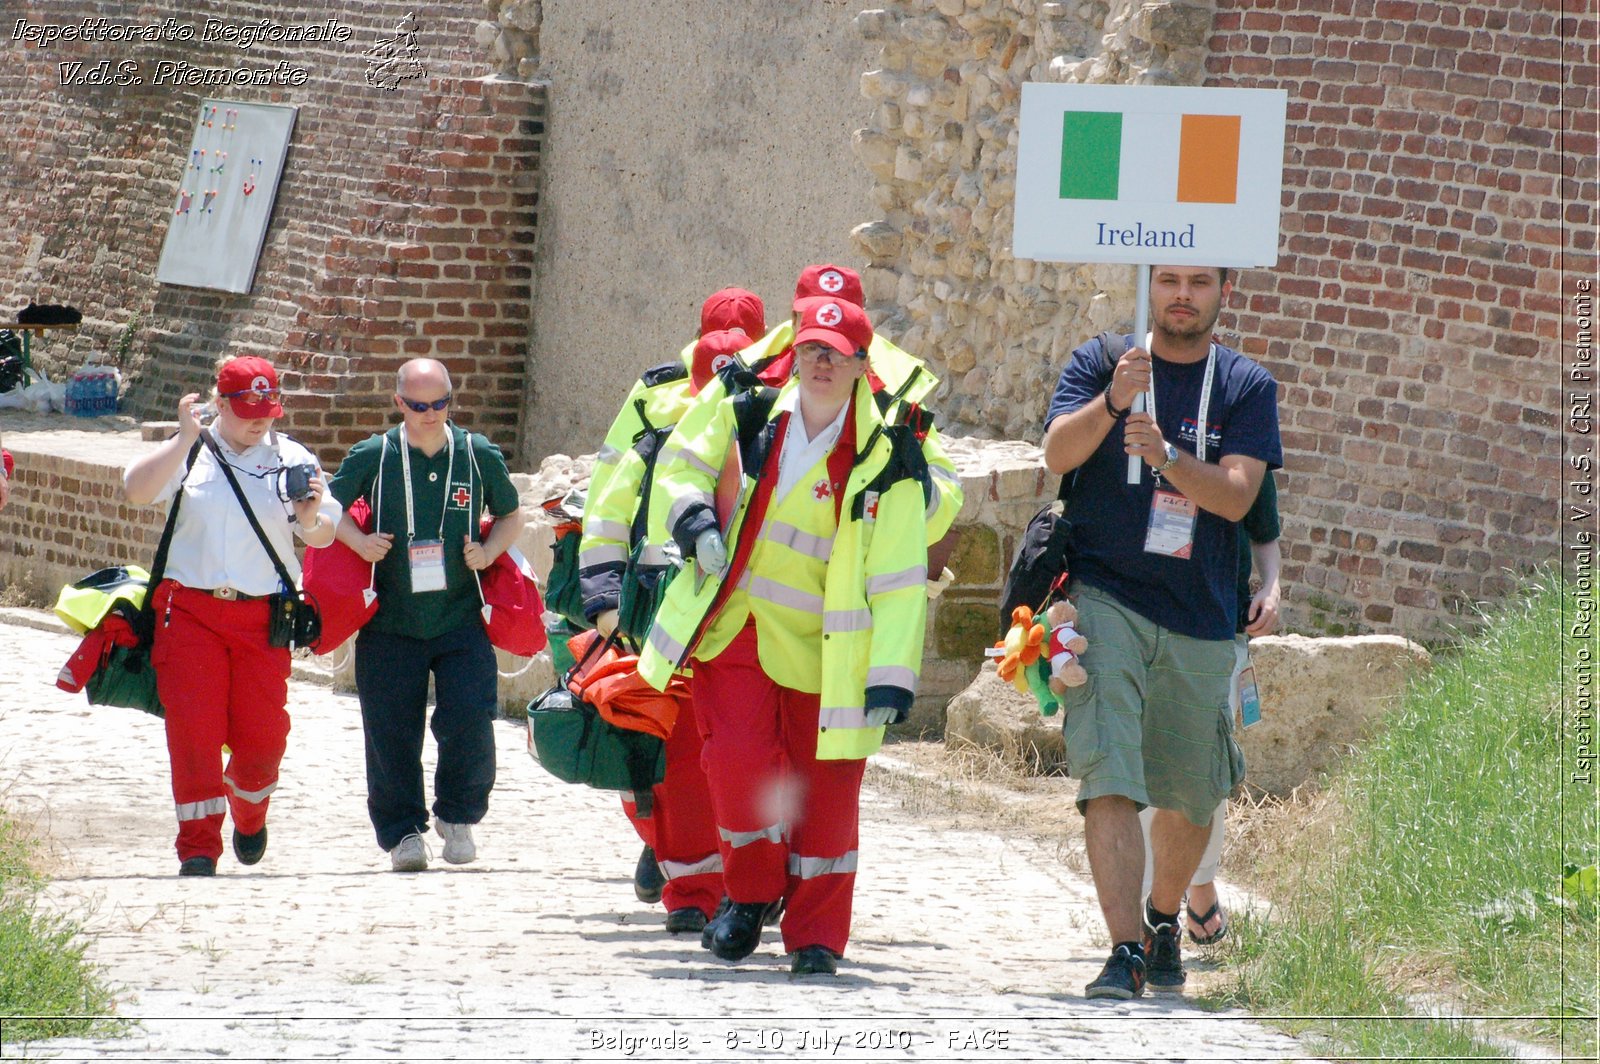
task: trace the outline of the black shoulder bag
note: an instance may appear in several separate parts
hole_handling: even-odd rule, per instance
[[[284,590],[270,596],[269,645],[276,647],[310,647],[320,638],[322,623],[315,605],[304,597],[273,548],[245,496],[230,465],[222,455],[209,431],[202,429],[202,437],[218,462],[260,543],[273,563]]]
[[[1024,530],[1005,583],[1000,602],[999,630],[1002,640],[1011,625],[1011,615],[1016,606],[1025,605],[1040,613],[1052,597],[1064,587],[1067,574],[1067,552],[1072,532],[1071,524],[1065,515],[1074,477],[1062,476],[1056,499],[1036,513]],[[1102,356],[1102,372],[1110,373],[1127,348],[1126,338],[1120,334],[1105,332],[1097,336]]]

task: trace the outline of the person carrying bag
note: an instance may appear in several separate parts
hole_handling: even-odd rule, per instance
[[[124,475],[124,496],[135,505],[162,503],[183,493],[184,501],[174,521],[163,579],[151,589],[147,605],[155,624],[151,658],[165,720],[178,831],[176,845],[182,876],[213,876],[223,849],[221,832],[224,815],[234,818],[233,851],[242,865],[260,862],[267,845],[266,819],[290,725],[286,708],[291,642],[303,641],[306,630],[293,631],[297,610],[292,603],[298,572],[292,537],[317,547],[331,542],[342,511],[326,490],[322,470],[310,450],[272,429],[283,410],[276,372],[265,358],[243,357],[226,360],[217,373],[215,400],[220,411],[190,469],[184,460],[202,437],[197,394],[185,395],[178,403],[179,434],[130,465]],[[291,623],[287,638],[274,638],[273,616],[281,611]]]

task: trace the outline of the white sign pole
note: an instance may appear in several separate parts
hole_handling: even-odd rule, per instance
[[[1142,346],[1149,331],[1149,286],[1151,267],[1147,265],[1137,266],[1134,336],[1135,346]],[[1141,482],[1143,461],[1139,456],[1129,455],[1127,469],[1127,484],[1137,485]],[[1144,412],[1147,408],[1146,392],[1141,392],[1134,398],[1130,412]]]

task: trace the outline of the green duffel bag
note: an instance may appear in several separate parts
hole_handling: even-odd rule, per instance
[[[90,676],[84,687],[89,704],[139,709],[158,717],[164,717],[164,709],[158,696],[156,674],[150,659],[150,646],[146,644],[138,647],[114,646],[103,665]]]
[[[665,598],[669,586],[681,567],[647,567],[639,565],[638,560],[642,548],[636,547],[631,556],[629,565],[623,576],[619,598],[617,630],[630,639],[637,646],[642,646],[647,638],[653,620]]]
[[[527,710],[528,744],[531,757],[558,779],[603,790],[632,791],[642,816],[649,815],[651,788],[664,779],[666,764],[664,742],[654,735],[618,728],[601,718],[595,708],[573,696],[564,684],[557,684],[529,703]]]

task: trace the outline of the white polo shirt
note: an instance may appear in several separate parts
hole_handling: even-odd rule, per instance
[[[181,464],[154,502],[170,501],[182,484],[183,498],[169,551],[165,576],[189,587],[208,589],[229,587],[248,595],[268,595],[280,590],[280,580],[212,451],[203,444],[187,477]],[[319,477],[325,477],[316,458],[307,448],[285,435],[271,432],[261,443],[237,453],[214,431],[213,436],[285,569],[298,582],[301,569],[294,550],[293,535],[303,535],[291,506],[277,497],[276,474],[282,467],[308,463],[317,466]],[[326,492],[318,510],[335,527],[342,516],[342,506]]]

